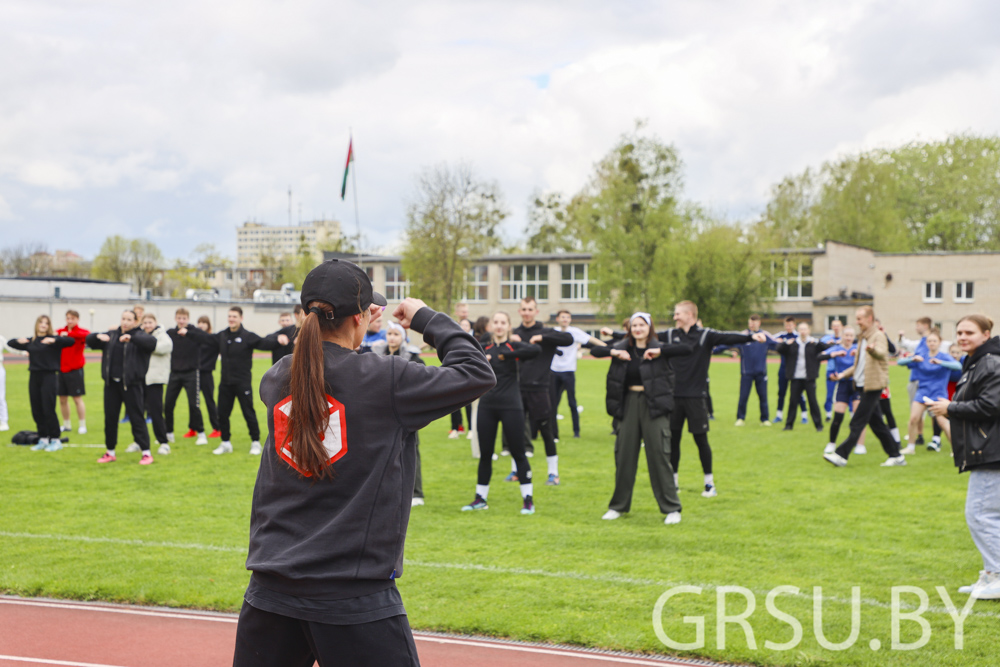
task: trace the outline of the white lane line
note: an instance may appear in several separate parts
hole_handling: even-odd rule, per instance
[[[111,665],[100,663],[89,663],[73,661],[69,661],[42,659],[26,657],[5,655],[0,655],[0,661],[20,662],[25,663],[71,667],[122,667],[120,666]]]
[[[239,619],[235,616],[228,616],[203,614],[192,614],[188,613],[152,610],[145,610],[140,608],[116,606],[92,605],[81,603],[4,598],[0,598],[0,604],[5,604],[66,609],[80,611],[91,611],[153,617],[216,622],[235,624]]]
[[[665,589],[678,586],[696,586],[708,591],[714,591],[728,584],[678,582],[616,575],[596,575],[574,572],[553,571],[525,568],[512,568],[470,563],[443,563],[405,559],[406,566],[448,570],[480,572],[510,576],[529,576],[590,582],[632,585]],[[246,548],[188,543],[163,542],[114,538],[0,531],[0,537],[115,544],[129,546],[201,550],[237,553],[246,553]],[[881,609],[892,610],[892,604],[873,598],[860,598],[860,605]],[[820,601],[849,606],[854,603],[850,598],[823,595]],[[790,597],[812,602],[814,598],[811,592],[804,590],[796,594],[784,593],[783,597]],[[1000,618],[1000,612],[969,611],[968,616],[986,618]],[[924,613],[948,615],[953,612],[942,606],[930,606]],[[899,602],[898,609],[912,611],[918,609],[917,605]],[[765,596],[771,591],[767,589],[748,589],[756,595]]]
[[[552,655],[577,659],[584,659],[622,664],[655,667],[690,667],[689,664],[665,661],[652,661],[618,656],[586,653],[569,650],[547,649],[543,648],[482,641],[453,639],[422,635],[413,632],[415,640],[432,643],[449,644],[482,648],[524,652],[535,654]]]

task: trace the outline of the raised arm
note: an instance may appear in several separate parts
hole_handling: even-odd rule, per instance
[[[714,346],[727,345],[737,345],[749,342],[753,339],[751,334],[738,332],[725,332],[717,331],[713,329],[709,329],[705,338],[707,344]]]
[[[114,334],[114,330],[109,332],[97,332],[89,334],[86,338],[86,346],[92,349],[97,349],[101,350],[105,349],[110,336]]]
[[[134,344],[139,348],[147,352],[151,353],[156,349],[157,341],[155,337],[141,330],[136,330],[130,333],[131,338],[130,342]]]

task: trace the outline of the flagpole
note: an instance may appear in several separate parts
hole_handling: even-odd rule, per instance
[[[361,236],[358,209],[358,202],[356,184],[356,160],[351,159],[354,165],[354,169],[351,175],[355,214],[357,246],[358,264],[363,269],[361,257]],[[353,157],[353,132],[350,128],[350,145],[352,148],[352,159]]]

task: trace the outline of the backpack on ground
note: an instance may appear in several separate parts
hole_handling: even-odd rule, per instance
[[[16,445],[32,445],[37,444],[39,440],[39,436],[37,432],[24,430],[25,431],[20,431],[13,435],[11,442]]]

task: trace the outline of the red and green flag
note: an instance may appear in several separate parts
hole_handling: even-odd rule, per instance
[[[353,138],[351,138],[349,142],[349,146],[344,170],[341,194],[342,201],[345,199],[346,193],[347,183],[350,166],[354,159],[353,156]]]

